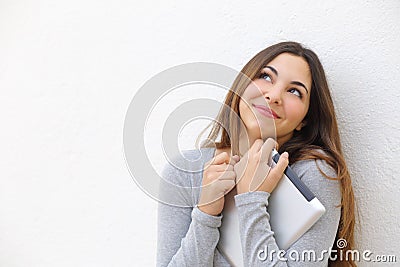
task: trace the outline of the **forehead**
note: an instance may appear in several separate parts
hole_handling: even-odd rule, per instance
[[[266,64],[266,66],[271,66],[275,68],[278,72],[278,76],[289,81],[299,81],[305,84],[309,88],[311,88],[311,75],[310,71],[309,66],[305,59],[299,56],[294,55],[287,53],[282,53],[273,59],[273,60]]]

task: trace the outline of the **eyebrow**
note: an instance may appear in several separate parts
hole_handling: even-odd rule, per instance
[[[308,90],[304,84],[298,81],[292,81],[291,84],[297,85],[302,87],[307,91],[305,92],[309,93]],[[266,66],[263,68],[266,68],[270,69],[276,76],[280,76],[278,74],[278,71],[274,68],[271,66]]]

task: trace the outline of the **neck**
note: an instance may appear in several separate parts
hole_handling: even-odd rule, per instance
[[[292,133],[285,135],[286,136],[277,137],[277,139],[276,139],[278,144],[277,149],[283,145],[283,144],[291,139],[293,135],[293,131]]]

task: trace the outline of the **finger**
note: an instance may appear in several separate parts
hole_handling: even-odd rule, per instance
[[[233,171],[227,171],[225,172],[220,174],[218,178],[218,180],[231,180],[235,181],[236,179],[236,173]]]
[[[273,148],[275,148],[275,147],[277,143],[274,139],[270,138],[268,138],[264,143],[261,149],[261,156],[260,161],[263,162],[269,162],[269,161]]]
[[[239,162],[240,158],[240,156],[236,155],[235,154],[232,158],[231,164],[234,165],[238,162]]]
[[[222,164],[227,164],[234,165],[240,160],[240,156],[237,155],[231,156],[226,152],[223,152],[217,155],[212,163],[213,164],[217,165]],[[224,155],[221,155],[222,154]]]
[[[254,154],[254,153],[258,152],[261,148],[263,144],[263,140],[261,139],[257,139],[257,141],[256,139],[250,149],[250,152]]]
[[[237,155],[233,155],[235,156],[231,156],[230,159],[229,164],[233,166],[240,160],[240,157]]]
[[[275,176],[273,177],[279,179],[283,176],[284,171],[288,165],[289,161],[288,156],[288,152],[284,152],[279,158],[278,162],[277,162],[276,166],[273,167],[271,171],[271,175]]]
[[[229,163],[231,159],[230,155],[226,152],[223,152],[215,156],[213,162],[211,163],[215,165],[225,163],[229,164]]]
[[[232,171],[234,170],[234,166],[230,164],[222,163],[224,164],[217,165],[213,165],[212,170],[212,171],[219,172]]]

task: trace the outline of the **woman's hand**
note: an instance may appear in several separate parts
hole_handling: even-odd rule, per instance
[[[198,208],[202,211],[210,215],[214,216],[218,215],[222,212],[224,205],[224,198],[225,194],[229,193],[235,186],[236,175],[234,170],[234,166],[239,160],[239,156],[236,155],[232,157],[226,152],[222,152],[205,164],[209,165],[203,172],[202,188],[199,201]]]
[[[269,160],[272,150],[276,145],[276,142],[270,138],[264,142],[260,139],[256,140],[248,151],[234,167],[237,179],[237,192],[238,194],[255,191],[263,191],[271,193],[274,189],[283,175],[283,173],[288,164],[288,153],[284,152],[281,156],[276,166],[271,169]]]

